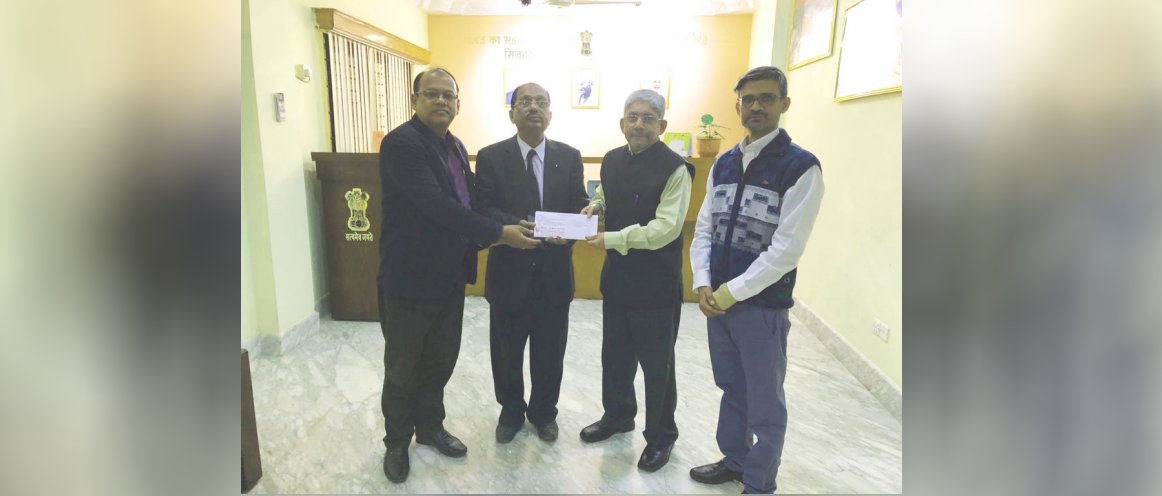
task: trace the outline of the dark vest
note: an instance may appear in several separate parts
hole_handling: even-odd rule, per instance
[[[605,231],[614,232],[632,225],[645,225],[655,218],[665,185],[678,167],[685,166],[693,178],[695,168],[660,142],[636,155],[630,155],[628,146],[622,146],[607,153],[602,161],[601,182],[605,198]],[[682,254],[683,240],[680,236],[659,250],[630,249],[625,256],[614,250],[607,250],[601,278],[601,291],[604,298],[621,305],[633,308],[658,308],[680,304],[682,300]]]
[[[779,134],[751,161],[744,174],[742,167],[742,150],[737,145],[717,159],[707,185],[707,195],[711,198],[712,240],[710,259],[711,285],[715,288],[743,274],[770,245],[781,218],[782,200],[788,190],[812,166],[822,166],[814,155],[794,144],[786,131],[778,130]],[[778,281],[747,300],[749,304],[776,309],[793,307],[793,293],[798,269],[792,269]]]

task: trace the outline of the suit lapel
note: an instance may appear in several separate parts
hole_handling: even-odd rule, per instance
[[[509,162],[515,164],[520,177],[525,174],[525,158],[522,156],[521,149],[518,142],[518,139],[515,135],[508,140],[505,149],[510,158]]]

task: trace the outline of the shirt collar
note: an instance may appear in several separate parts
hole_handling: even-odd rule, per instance
[[[740,142],[739,147],[744,153],[758,153],[774,140],[782,131],[780,127],[748,145],[746,143],[746,137]]]
[[[523,141],[518,134],[517,139],[520,149],[522,158],[527,158],[529,149],[535,149],[539,158],[540,158],[542,162],[545,160],[545,150],[547,141],[547,137],[543,138],[538,146],[534,148]]]
[[[441,138],[418,118],[418,115],[413,114],[411,121],[420,130],[421,134],[428,138],[437,142],[443,142],[455,150],[457,139],[449,129],[443,138]]]
[[[663,142],[660,139],[650,146],[645,149],[635,152],[627,142],[626,148],[632,158],[634,156],[642,155],[655,149],[660,145],[665,146]]]

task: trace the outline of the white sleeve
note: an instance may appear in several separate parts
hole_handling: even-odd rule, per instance
[[[708,179],[706,183],[706,193],[696,219],[694,234],[690,247],[690,260],[693,277],[693,287],[694,291],[703,286],[710,286],[711,282],[710,267],[710,255],[712,242],[713,230],[711,207],[713,200],[713,190],[711,186],[714,170],[712,165],[708,175]]]

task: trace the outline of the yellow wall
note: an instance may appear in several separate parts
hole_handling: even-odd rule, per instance
[[[836,103],[833,99],[845,10],[853,0],[838,1],[833,55],[789,72],[789,95],[793,102],[782,124],[796,143],[817,155],[822,163],[826,192],[819,217],[801,262],[796,294],[893,380],[902,386],[902,92]],[[890,326],[890,337],[886,343],[871,333],[872,319],[877,318]],[[775,38],[776,44],[783,44],[772,57],[786,59],[786,38]],[[790,10],[779,22],[789,23]]]
[[[250,232],[249,242],[257,332],[274,333],[285,331],[315,311],[317,301],[326,295],[325,254],[321,240],[320,195],[309,153],[330,150],[325,61],[321,35],[315,25],[313,8],[334,8],[379,27],[421,47],[428,47],[427,15],[404,0],[250,0],[242,5],[248,9],[249,45],[251,53],[246,54],[247,28],[243,27],[245,65],[250,64],[253,89],[243,88],[243,156],[244,192]],[[285,94],[287,121],[275,121],[274,94]],[[311,65],[315,76],[309,84],[295,79],[295,64]],[[249,150],[245,144],[247,133],[254,134],[258,143]],[[250,123],[246,117],[248,104],[255,109]]]
[[[242,208],[240,241],[241,247],[241,261],[240,265],[241,281],[240,287],[241,291],[241,337],[244,342],[259,332],[255,310],[255,299],[251,258],[251,250],[249,238],[249,229],[245,204],[246,204],[244,192],[241,201]],[[245,190],[245,177],[242,177],[241,182],[243,193]]]
[[[566,16],[429,16],[429,31],[433,65],[449,69],[460,83],[461,111],[451,128],[473,155],[485,146],[516,134],[503,103],[503,67],[536,68],[543,74],[538,80],[553,96],[553,117],[548,136],[576,147],[586,156],[603,156],[608,150],[626,144],[618,126],[626,96],[637,89],[642,68],[671,68],[670,108],[666,112],[670,132],[694,132],[701,115],[708,113],[734,130],[723,132],[728,147],[744,136],[735,122],[733,83],[746,71],[749,53],[751,20],[750,15],[706,17],[662,14],[652,10],[647,16],[595,17],[582,13]],[[571,68],[601,68],[600,109],[572,109],[567,98]],[[509,46],[504,43],[469,44],[468,38],[480,36],[538,37],[549,42],[534,46]],[[535,51],[535,60],[505,60],[504,48]],[[672,41],[686,33],[704,33],[707,44],[690,44]],[[591,30],[593,56],[581,56],[581,31]],[[598,167],[590,164],[585,172],[589,179],[596,179]]]
[[[245,170],[242,172],[240,181],[241,199],[241,217],[240,221],[241,231],[240,293],[241,339],[243,343],[258,332],[255,309],[253,279],[251,259],[251,250],[248,232],[249,228],[247,211]],[[256,124],[253,119],[248,123],[248,107],[254,107],[253,80],[253,63],[250,42],[251,37],[249,15],[249,0],[242,0],[241,5],[241,122],[242,135],[241,144],[242,150],[241,169],[247,168],[247,147],[252,157],[254,144],[246,139],[248,128],[254,129]]]
[[[264,186],[261,141],[259,131],[258,107],[255,90],[253,53],[248,0],[242,1],[241,85],[241,183],[241,225],[244,233],[241,244],[242,342],[259,333],[275,333],[279,331],[275,306],[273,270],[271,258],[269,228],[266,204],[266,190]]]

